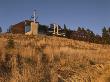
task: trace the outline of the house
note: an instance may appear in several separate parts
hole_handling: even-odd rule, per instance
[[[38,32],[39,22],[35,22],[35,23],[31,20],[25,20],[21,22],[14,25],[11,25],[10,30],[11,33],[16,34],[24,34],[29,35],[33,34],[34,35],[38,34]]]
[[[36,22],[36,20],[38,17],[36,19],[36,10],[34,10],[32,20],[26,20],[21,22],[14,25],[11,25],[10,29],[9,29],[11,33],[15,34],[19,34],[32,35],[37,35],[38,33],[39,22]]]
[[[32,18],[32,20],[25,20],[19,23],[12,25],[11,26],[9,29],[10,32],[14,34],[18,34],[33,35],[37,35],[38,33],[43,34],[53,35],[58,36],[65,36],[64,28],[63,30],[59,25],[55,24],[50,24],[50,25],[49,29],[48,26],[39,24],[39,22],[36,22],[36,12],[35,10]]]

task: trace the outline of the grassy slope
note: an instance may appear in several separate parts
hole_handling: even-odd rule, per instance
[[[65,81],[68,82],[70,81],[77,82],[83,81],[82,82],[86,81],[89,82],[100,82],[101,78],[106,75],[105,73],[106,71],[108,76],[109,63],[106,63],[110,61],[110,46],[90,43],[79,41],[71,40],[64,38],[55,37],[43,36],[42,35],[38,36],[30,36],[18,35],[14,35],[12,36],[15,44],[15,47],[12,49],[6,48],[7,46],[7,41],[10,36],[11,35],[2,35],[0,39],[0,77],[1,81],[6,82],[18,82],[16,81],[23,82],[58,82],[59,79],[59,82]],[[109,79],[109,77],[105,78],[108,79]]]

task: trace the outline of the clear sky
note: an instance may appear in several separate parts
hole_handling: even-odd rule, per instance
[[[100,34],[101,33],[101,29],[105,26],[109,27],[110,25],[110,0],[0,0],[0,25],[3,29],[4,31],[12,24],[13,24],[17,23],[26,19],[30,19],[30,18],[32,14],[34,9],[36,9],[39,16],[38,21],[42,24],[50,25],[48,24],[52,23],[56,23],[62,26],[65,24],[72,29],[76,29],[79,26],[89,28],[95,32]]]

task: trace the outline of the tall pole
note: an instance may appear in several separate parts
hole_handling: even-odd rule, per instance
[[[36,10],[34,10],[34,24],[36,21]]]
[[[57,24],[57,34],[58,36],[59,27],[58,29],[59,26]]]
[[[55,30],[56,26],[54,23],[54,33],[52,34],[55,34]]]

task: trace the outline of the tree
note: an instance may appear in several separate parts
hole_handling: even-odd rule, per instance
[[[77,31],[78,35],[78,38],[77,36],[78,40],[85,41],[86,41],[87,37],[87,33],[85,29],[82,27],[83,28],[79,27],[78,27]]]
[[[80,32],[81,32],[81,27],[78,27],[77,31]]]
[[[64,25],[64,30],[67,30],[67,28],[65,24]]]
[[[102,44],[102,37],[100,35],[96,34],[94,39],[94,43],[101,44]]]
[[[89,29],[86,30],[87,34],[87,41],[92,42],[94,42],[95,36],[94,32]]]
[[[110,26],[108,29],[109,35],[110,37]]]
[[[48,32],[48,26],[39,24],[39,28],[38,29],[40,33],[45,34]]]
[[[2,32],[2,28],[0,26],[0,34]]]
[[[109,32],[106,28],[105,26],[102,30],[102,39],[104,44],[110,44],[110,37]]]
[[[68,30],[65,24],[64,25],[64,29],[65,35]]]
[[[70,30],[66,28],[68,27],[64,24],[64,28],[65,36],[68,38],[70,38]]]

